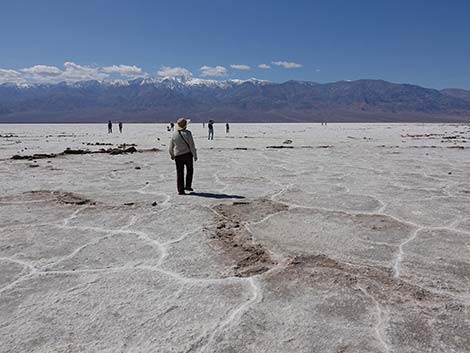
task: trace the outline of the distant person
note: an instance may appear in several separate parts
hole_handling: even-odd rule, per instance
[[[226,123],[226,133],[228,134],[230,130],[230,128],[229,123]]]
[[[208,140],[213,140],[214,138],[214,133],[213,120],[209,120],[208,125]]]
[[[205,128],[205,122],[203,122],[203,128]]]
[[[170,130],[173,131],[174,131],[175,124],[172,122],[170,124]]]
[[[118,126],[119,128],[119,132],[122,133],[123,126],[122,122],[119,122]]]
[[[186,195],[185,191],[193,191],[192,187],[193,171],[193,159],[197,162],[197,152],[191,131],[187,130],[187,126],[190,121],[183,118],[179,118],[176,125],[176,130],[172,135],[169,147],[169,153],[172,160],[175,160],[177,175],[177,190],[179,195]],[[184,168],[186,165],[186,181],[184,177]]]
[[[112,133],[112,123],[110,119],[108,122],[108,134]]]

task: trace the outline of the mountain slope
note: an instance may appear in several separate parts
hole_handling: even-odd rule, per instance
[[[349,122],[398,121],[465,121],[470,119],[470,99],[465,90],[435,90],[407,84],[396,84],[380,80],[342,81],[324,84],[301,81],[288,81],[280,84],[257,80],[229,80],[223,81],[177,78],[151,79],[146,78],[129,81],[109,82],[88,81],[84,82],[21,86],[10,84],[0,85],[0,122],[101,122],[107,119],[140,122],[167,122],[179,116],[188,116],[197,121],[212,119],[219,121],[246,122],[287,121],[344,121]]]
[[[470,101],[470,92],[469,90],[459,89],[445,89],[441,90],[441,92],[446,95],[458,98],[468,101]]]

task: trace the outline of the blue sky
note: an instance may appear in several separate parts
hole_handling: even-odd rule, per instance
[[[470,1],[331,0],[327,1],[223,1],[195,0],[191,1],[85,0],[78,1],[0,0],[0,80],[10,77],[25,80],[46,80],[52,77],[74,79],[91,77],[104,78],[120,76],[131,77],[142,74],[154,76],[185,69],[195,77],[220,79],[253,77],[281,82],[292,79],[325,82],[366,78],[412,83],[434,88],[457,87],[470,89]],[[258,68],[263,63],[270,68]]]

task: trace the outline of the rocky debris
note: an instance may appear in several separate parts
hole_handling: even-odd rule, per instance
[[[136,204],[133,202],[127,202],[123,204],[126,206],[132,206]]]
[[[0,138],[18,138],[19,136],[15,134],[9,133],[8,133],[4,135],[0,134]]]
[[[251,202],[245,201],[235,201],[231,204],[236,205],[247,205]]]
[[[435,149],[433,148],[441,148],[443,147],[439,147],[435,145],[430,145],[432,146],[409,146],[409,148],[419,148],[424,149],[431,148]]]
[[[415,138],[417,139],[422,138],[426,138],[435,137],[444,136],[444,134],[442,133],[431,133],[427,134],[409,134],[401,135],[401,137]]]
[[[91,200],[88,199],[79,195],[69,192],[53,192],[52,194],[56,196],[59,203],[68,204],[79,205],[90,204]]]
[[[291,144],[294,142],[292,140],[288,139],[284,141],[283,144]]]
[[[75,149],[67,148],[61,153],[65,155],[72,154],[76,155],[76,154],[80,155],[84,154],[93,153],[92,151],[87,150]]]
[[[110,146],[114,145],[111,143],[107,143],[97,142],[91,143],[89,142],[85,144],[88,146]]]
[[[272,146],[268,146],[265,148],[272,149],[283,149],[285,148],[292,149],[295,147],[293,146],[277,145],[270,145]]]
[[[133,146],[129,147],[121,148],[119,147],[117,148],[101,149],[97,151],[93,151],[86,149],[75,149],[67,148],[62,152],[57,154],[53,153],[47,154],[20,155],[15,155],[10,158],[13,160],[27,160],[46,159],[55,158],[59,156],[72,155],[98,154],[106,154],[115,155],[135,153],[152,152],[157,152],[161,150],[157,148],[145,149],[138,150]],[[120,146],[125,146],[124,144]]]
[[[129,153],[133,153],[137,152],[137,150],[136,148],[132,146],[132,147],[123,148],[117,147],[119,148],[114,148],[106,150],[105,150],[101,153],[108,153],[112,155],[125,154]]]
[[[139,170],[141,170],[141,167],[140,166],[136,166],[135,168],[134,166],[134,169]]]
[[[157,202],[156,201],[152,202],[151,206],[152,205],[153,206],[157,206]]]
[[[310,148],[316,148],[313,146],[307,145],[299,146],[301,147],[296,147],[288,145],[272,145],[270,146],[266,146],[266,148],[271,149],[286,149],[303,148],[301,149]],[[319,145],[315,147],[325,149],[332,148],[335,146],[331,145]]]
[[[52,153],[50,154],[42,154],[24,155],[15,155],[10,158],[13,160],[28,160],[47,159],[57,157],[57,155]]]

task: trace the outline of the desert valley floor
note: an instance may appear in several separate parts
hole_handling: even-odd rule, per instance
[[[470,125],[368,124],[232,124],[230,134],[225,134],[223,124],[216,125],[215,141],[208,141],[201,124],[190,124],[200,155],[195,167],[194,195],[179,196],[176,192],[174,163],[169,159],[167,148],[169,135],[164,124],[125,124],[123,133],[106,134],[106,125],[0,125],[0,353],[51,352],[230,352],[347,353],[470,352]]]

